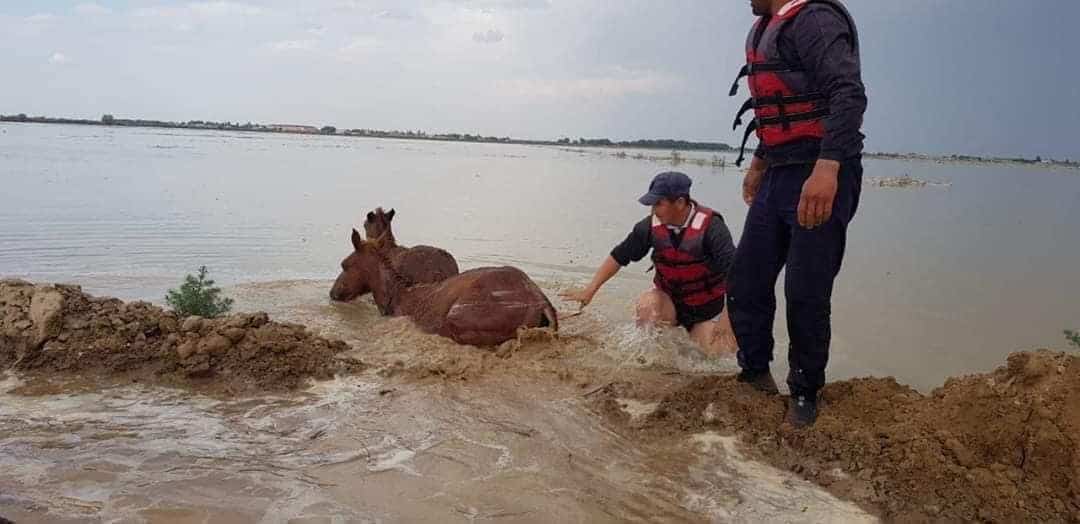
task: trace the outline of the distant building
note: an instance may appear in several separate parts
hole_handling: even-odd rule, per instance
[[[290,125],[274,124],[269,126],[270,129],[277,132],[296,133],[309,134],[319,134],[319,128],[313,126],[299,125]]]

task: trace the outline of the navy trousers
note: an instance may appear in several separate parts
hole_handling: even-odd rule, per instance
[[[768,370],[774,351],[773,325],[776,307],[775,287],[780,270],[786,266],[784,287],[787,307],[786,315],[790,341],[788,356],[790,370],[787,381],[793,395],[814,395],[824,384],[831,334],[831,297],[834,280],[840,269],[845,247],[847,228],[857,209],[862,183],[862,166],[860,157],[843,162],[838,176],[838,188],[831,217],[826,223],[810,230],[798,225],[797,209],[803,185],[812,172],[813,164],[782,166],[768,169],[749,211],[728,281],[729,316],[739,347],[737,358],[741,369],[755,371]]]

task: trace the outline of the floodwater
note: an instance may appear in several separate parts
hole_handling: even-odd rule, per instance
[[[302,522],[506,520],[539,522],[666,521],[845,521],[867,519],[866,514],[802,481],[743,458],[727,436],[697,434],[676,451],[629,441],[605,429],[573,384],[522,371],[463,374],[467,380],[434,382],[379,372],[322,383],[298,395],[229,400],[205,398],[178,391],[129,386],[98,390],[63,383],[52,394],[30,397],[0,393],[0,515],[17,521]],[[347,138],[0,123],[0,276],[81,284],[88,292],[161,303],[166,290],[203,264],[244,311],[258,310],[350,342],[361,359],[406,367],[458,350],[442,340],[417,333],[403,321],[380,318],[370,304],[332,305],[325,295],[349,246],[348,234],[374,206],[395,207],[395,234],[403,244],[434,244],[453,252],[463,268],[510,263],[528,272],[554,300],[557,290],[585,283],[604,256],[647,211],[635,202],[654,173],[671,168],[670,162],[614,156],[617,151]],[[867,187],[850,235],[848,253],[835,293],[831,379],[889,374],[926,392],[949,375],[988,370],[1016,349],[1064,346],[1061,330],[1079,323],[1080,177],[1077,171],[867,160],[867,177],[910,175],[944,184],[906,190]],[[582,316],[565,319],[563,330],[578,350],[555,366],[604,379],[649,364],[701,372],[733,370],[732,361],[703,359],[680,332],[642,333],[632,326],[633,298],[649,286],[646,263],[623,269]],[[722,212],[737,239],[745,213],[737,170],[685,162],[677,167],[694,177],[694,197]],[[784,376],[786,333],[778,321],[776,375]],[[0,390],[10,391],[20,379],[9,375]],[[648,412],[649,406],[626,405],[629,412]]]

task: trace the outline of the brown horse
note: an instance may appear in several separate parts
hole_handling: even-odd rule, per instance
[[[354,253],[348,258],[364,274],[377,276],[369,283],[376,304],[384,315],[409,316],[421,330],[447,337],[459,343],[480,346],[491,346],[515,338],[520,328],[543,328],[558,329],[557,313],[543,292],[524,272],[512,267],[493,267],[473,269],[434,283],[417,283],[398,270],[392,259],[393,246],[384,245],[385,238],[356,243],[360,235],[354,231]]]
[[[444,250],[429,246],[416,246],[409,248],[397,245],[391,229],[391,222],[396,212],[392,209],[385,213],[381,207],[368,214],[364,224],[365,232],[368,239],[381,238],[388,251],[388,255],[399,272],[415,283],[428,283],[439,282],[460,272],[454,257]],[[351,256],[342,261],[342,272],[336,280],[330,292],[331,299],[338,301],[350,301],[371,291],[370,283],[375,276],[364,273],[364,268],[351,262]],[[354,247],[362,243],[358,232],[353,230],[351,240]]]

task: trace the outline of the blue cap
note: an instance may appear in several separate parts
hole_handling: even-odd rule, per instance
[[[684,173],[674,171],[658,173],[653,179],[646,194],[639,198],[639,202],[644,205],[649,206],[654,205],[663,198],[673,199],[685,195],[689,195],[692,182],[690,178]]]

